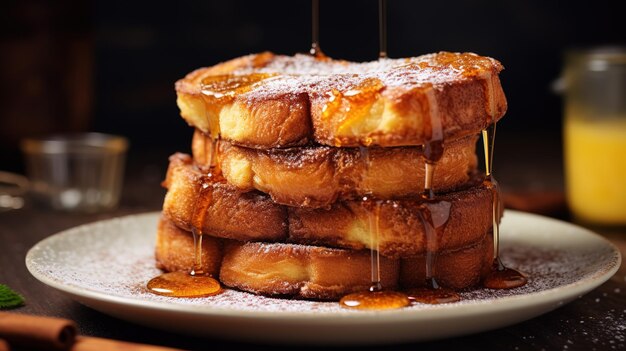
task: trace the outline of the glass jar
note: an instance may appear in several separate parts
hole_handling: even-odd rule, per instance
[[[99,133],[81,133],[75,134],[52,135],[40,138],[30,138],[22,140],[21,146],[25,157],[27,174],[30,184],[30,189],[34,198],[54,209],[74,212],[95,213],[101,211],[111,210],[117,208],[123,185],[125,163],[128,141],[126,137]]]
[[[620,226],[626,225],[626,48],[613,47],[570,51],[565,57],[565,66],[563,74],[563,91],[565,99],[564,119],[563,123],[564,131],[565,181],[566,196],[569,208],[574,218],[579,221],[597,225]]]

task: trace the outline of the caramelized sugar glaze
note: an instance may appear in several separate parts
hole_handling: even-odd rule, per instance
[[[312,140],[337,147],[359,146],[367,170],[370,166],[369,150],[372,145],[422,145],[425,157],[422,202],[418,210],[426,240],[425,267],[425,288],[413,289],[402,292],[388,289],[381,284],[380,272],[379,227],[382,199],[374,198],[369,190],[362,199],[363,206],[368,212],[371,241],[371,284],[368,291],[349,294],[340,299],[340,304],[345,308],[374,309],[400,308],[416,302],[432,304],[454,302],[461,299],[456,292],[439,284],[434,268],[439,250],[439,240],[449,221],[451,204],[437,197],[433,184],[438,163],[444,152],[446,140],[457,138],[474,129],[464,127],[467,122],[445,120],[439,108],[447,104],[437,100],[444,98],[438,91],[441,77],[448,78],[461,72],[461,78],[481,76],[484,82],[486,121],[471,122],[473,127],[481,126],[483,138],[486,176],[483,185],[492,191],[492,223],[494,247],[494,259],[491,273],[486,276],[483,283],[485,287],[496,289],[519,287],[527,282],[524,275],[503,265],[499,256],[499,221],[501,208],[498,185],[492,174],[492,164],[496,122],[504,113],[506,106],[497,103],[496,94],[493,83],[501,67],[497,62],[470,54],[441,53],[422,57],[417,60],[387,60],[386,47],[385,0],[380,0],[380,61],[364,64],[350,64],[340,61],[330,61],[322,52],[319,45],[319,3],[313,0],[313,41],[310,52],[314,60],[301,57],[293,61],[280,57],[264,63],[262,54],[247,69],[239,67],[238,72],[221,75],[210,75],[201,79],[201,95],[206,116],[204,129],[210,132],[208,171],[200,181],[203,189],[211,188],[211,181],[223,181],[219,167],[215,167],[218,147],[221,137],[220,115],[225,108],[232,108],[233,102],[243,95],[250,101],[268,99],[284,93],[287,86],[287,99],[297,100],[307,95],[311,98],[289,113],[296,116],[310,108],[313,128],[305,122],[303,136],[270,143],[274,147],[297,144]],[[220,284],[200,271],[203,216],[211,202],[210,191],[201,191],[194,204],[193,217],[191,221],[194,244],[195,264],[189,274],[171,273],[156,278],[147,283],[150,291],[171,296],[204,296],[220,292]],[[417,131],[409,129],[409,135],[385,134],[376,131],[361,116],[380,113],[382,95],[400,102],[399,106],[409,116],[412,106],[401,106],[407,94],[420,92],[419,106],[421,119],[410,123],[423,126]],[[207,283],[199,284],[197,278],[207,278]],[[332,72],[332,77],[317,72]]]

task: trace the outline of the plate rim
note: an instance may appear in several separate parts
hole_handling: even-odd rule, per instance
[[[527,216],[537,220],[542,220],[569,227],[583,232],[611,248],[612,254],[611,259],[607,254],[607,262],[612,261],[604,269],[594,272],[591,276],[560,286],[538,291],[517,295],[492,298],[472,301],[461,305],[453,304],[436,305],[436,313],[429,313],[433,309],[403,309],[376,311],[349,310],[341,311],[268,311],[244,310],[228,307],[205,304],[172,304],[165,301],[149,301],[121,296],[109,295],[103,292],[87,288],[64,284],[48,276],[36,268],[33,262],[35,254],[43,248],[48,241],[52,241],[94,225],[105,225],[117,221],[128,221],[141,217],[158,219],[161,211],[153,211],[124,215],[91,222],[68,228],[50,235],[33,245],[28,251],[25,257],[25,264],[30,274],[42,283],[71,296],[76,300],[83,303],[84,298],[117,305],[163,312],[201,316],[250,319],[278,320],[292,322],[316,322],[342,324],[361,324],[394,322],[426,319],[445,319],[453,316],[473,315],[477,310],[489,306],[489,312],[495,312],[526,307],[529,301],[541,297],[543,303],[554,303],[558,301],[569,301],[586,293],[601,285],[611,278],[620,267],[622,258],[619,249],[611,242],[599,234],[576,224],[545,216],[527,212],[506,209],[504,215]]]

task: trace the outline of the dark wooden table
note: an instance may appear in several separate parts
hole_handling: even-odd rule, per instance
[[[152,158],[135,155],[130,157],[123,197],[119,208],[112,212],[90,215],[83,215],[53,212],[28,201],[23,209],[0,212],[0,283],[7,284],[26,298],[26,305],[11,311],[19,313],[61,317],[73,320],[77,323],[81,334],[192,350],[209,349],[229,349],[240,346],[250,349],[282,349],[288,347],[277,345],[261,345],[242,343],[230,340],[204,339],[166,332],[138,325],[108,316],[75,302],[60,292],[41,283],[30,275],[25,266],[24,259],[28,250],[39,241],[54,233],[78,225],[108,218],[160,209],[165,191],[159,185],[165,171],[168,155],[156,153]],[[626,349],[626,268],[623,262],[619,272],[603,285],[576,300],[540,317],[512,326],[473,335],[417,344],[393,345],[388,349],[453,350],[484,349],[503,350],[601,350]],[[511,183],[524,184],[524,177],[519,169],[505,164],[497,164],[501,172],[500,183],[505,188]],[[620,247],[623,257],[626,252],[626,230],[601,233]],[[562,218],[563,212],[554,212],[554,216]],[[558,180],[560,176],[558,170],[552,175]]]

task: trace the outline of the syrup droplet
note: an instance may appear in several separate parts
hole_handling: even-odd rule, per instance
[[[222,290],[218,281],[208,276],[195,276],[185,272],[175,272],[165,273],[150,280],[147,285],[148,290],[154,294],[173,297],[198,297],[209,296],[217,294]]]
[[[408,289],[405,292],[409,298],[413,303],[434,304],[450,303],[457,302],[461,300],[460,295],[456,292],[448,288],[440,287],[435,288],[431,286],[428,287]]]
[[[505,267],[498,256],[494,261],[492,269],[483,281],[483,286],[492,289],[509,289],[519,287],[525,285],[527,282],[525,275],[516,270]]]
[[[382,290],[380,291],[370,291],[353,293],[345,296],[340,300],[340,304],[342,307],[355,309],[370,310],[376,310],[395,309],[405,307],[410,305],[410,299],[403,293],[395,291]]]
[[[221,292],[221,287],[219,282],[205,273],[202,258],[202,235],[198,234],[197,230],[192,230],[194,241],[194,265],[189,273],[185,272],[175,272],[165,273],[150,280],[147,284],[147,289],[152,293],[159,295],[174,297],[199,297],[215,295]]]
[[[309,51],[311,55],[317,57],[315,58],[323,59],[327,58],[321,50],[319,42],[319,0],[312,0],[312,43],[310,51]]]
[[[380,40],[379,57],[382,58],[387,58],[387,28],[386,17],[387,17],[386,13],[387,11],[386,0],[379,0],[379,42]]]

